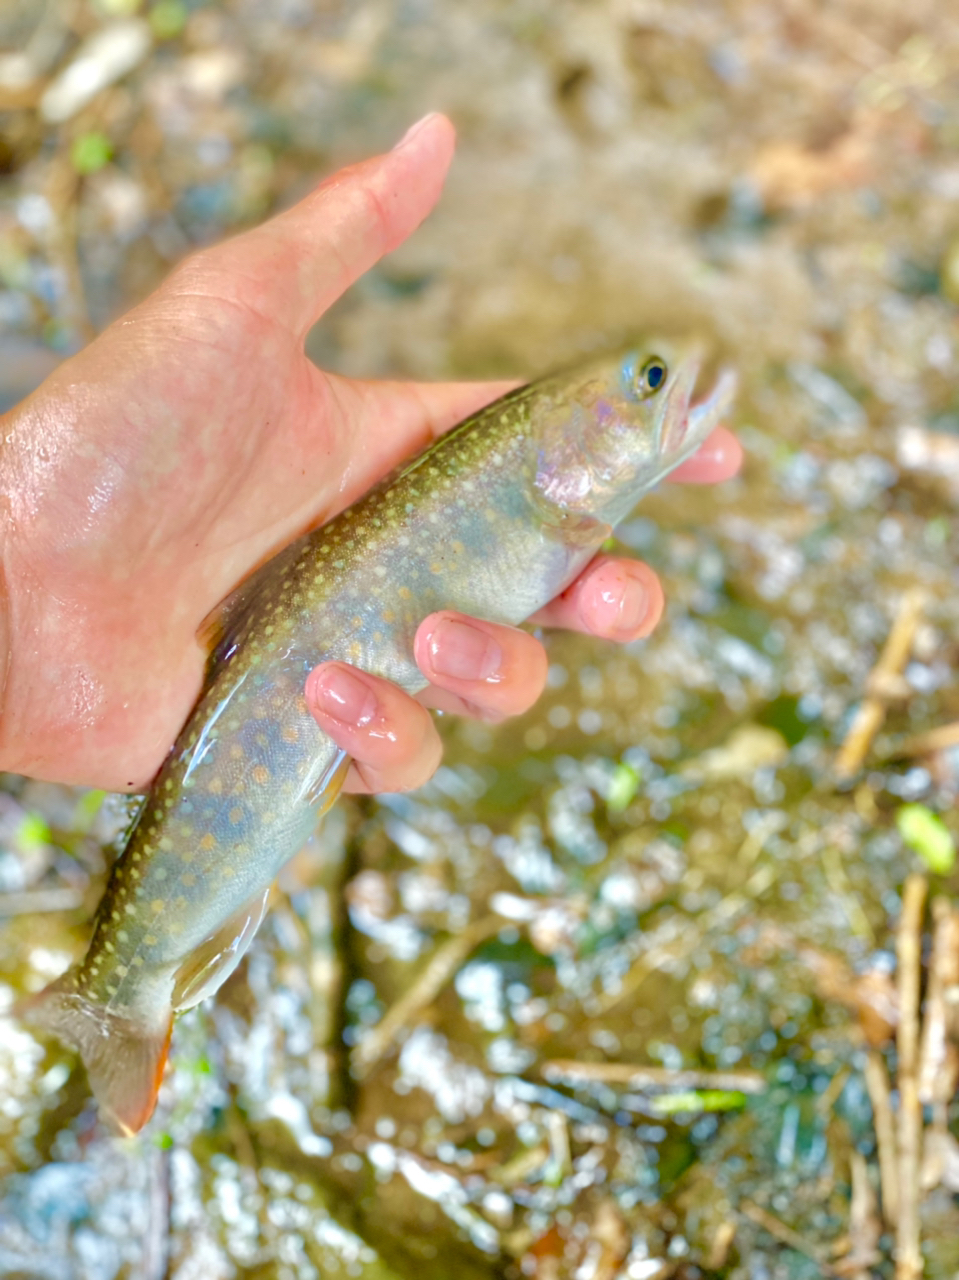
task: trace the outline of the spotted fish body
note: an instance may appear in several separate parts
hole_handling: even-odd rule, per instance
[[[415,693],[426,684],[413,659],[414,634],[423,618],[441,607],[512,625],[523,621],[569,584],[639,497],[694,451],[712,429],[731,396],[728,376],[702,405],[688,406],[696,369],[689,360],[670,375],[661,361],[631,355],[598,361],[514,392],[466,421],[335,519],[286,548],[237,591],[222,607],[222,631],[201,697],[153,785],[107,886],[86,958],[38,998],[28,1016],[80,1050],[101,1108],[122,1132],[139,1130],[154,1108],[174,1014],[213,993],[235,967],[260,921],[271,881],[314,830],[317,816],[334,801],[349,760],[318,727],[304,703],[304,682],[313,666],[330,659],[351,663]]]

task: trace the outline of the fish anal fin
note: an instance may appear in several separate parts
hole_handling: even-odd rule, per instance
[[[17,1011],[27,1024],[52,1034],[79,1053],[104,1120],[115,1131],[127,1137],[138,1132],[153,1115],[167,1060],[174,1012],[167,1004],[149,1024],[124,1010],[111,1009],[81,993],[72,970],[40,994],[24,1002]]]
[[[202,942],[184,961],[175,972],[172,1006],[178,1012],[192,1007],[215,993],[233,972],[246,952],[265,914],[271,886],[240,908]]]

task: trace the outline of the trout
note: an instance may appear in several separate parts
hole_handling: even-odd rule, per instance
[[[250,577],[221,606],[210,629],[211,661],[200,697],[143,803],[109,879],[85,958],[28,1003],[26,1018],[79,1051],[102,1114],[120,1133],[136,1133],[153,1113],[168,1052],[174,1016],[213,994],[237,966],[263,917],[272,880],[314,831],[318,817],[334,802],[350,761],[318,727],[303,698],[306,675],[326,659],[349,662],[415,693],[426,683],[412,656],[416,628],[429,613],[448,608],[497,622],[518,625],[570,584],[639,499],[701,445],[730,404],[735,378],[726,371],[703,402],[691,404],[699,360],[687,355],[671,371],[659,356],[633,353],[597,359],[516,390],[469,418],[321,528],[300,537]]]

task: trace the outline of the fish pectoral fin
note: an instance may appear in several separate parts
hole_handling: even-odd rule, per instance
[[[272,885],[234,913],[192,952],[175,972],[172,1000],[173,1009],[178,1012],[192,1007],[216,992],[236,968],[246,952],[265,914]]]
[[[565,519],[555,522],[557,533],[564,544],[579,549],[598,549],[613,533],[613,526],[590,516],[577,513],[565,513]]]
[[[545,532],[550,533],[566,546],[577,549],[597,549],[612,535],[613,527],[589,514],[567,510],[537,491],[534,495],[534,505]]]
[[[137,1133],[146,1123],[154,1111],[168,1055],[174,1011],[165,1005],[148,1024],[127,1011],[112,1009],[80,993],[71,971],[40,994],[24,1002],[18,1011],[27,1024],[51,1033],[79,1052],[104,1120],[123,1137]]]
[[[285,563],[295,558],[299,551],[299,546],[294,543],[251,574],[204,618],[197,630],[197,640],[210,656],[211,660],[221,658],[230,647],[248,617],[264,593],[268,592],[282,572]]]
[[[307,788],[303,796],[306,803],[317,808],[316,817],[320,818],[330,809],[340,793],[348,772],[351,761],[350,757],[341,751],[330,766],[323,771]]]

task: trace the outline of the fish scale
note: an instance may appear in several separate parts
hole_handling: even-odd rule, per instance
[[[704,404],[688,407],[697,364],[687,359],[671,375],[659,358],[631,354],[598,360],[516,391],[467,420],[326,525],[288,546],[226,600],[210,630],[219,632],[201,697],[157,776],[109,880],[86,957],[33,1002],[27,1016],[80,1050],[101,1109],[122,1132],[137,1131],[153,1112],[175,1013],[212,994],[235,967],[257,929],[273,878],[313,832],[318,817],[336,798],[349,760],[310,715],[304,696],[305,677],[322,661],[340,660],[392,681],[412,695],[427,684],[412,657],[415,633],[425,616],[442,608],[513,625],[525,620],[571,582],[638,498],[701,444],[730,400],[731,382],[726,376]]]

